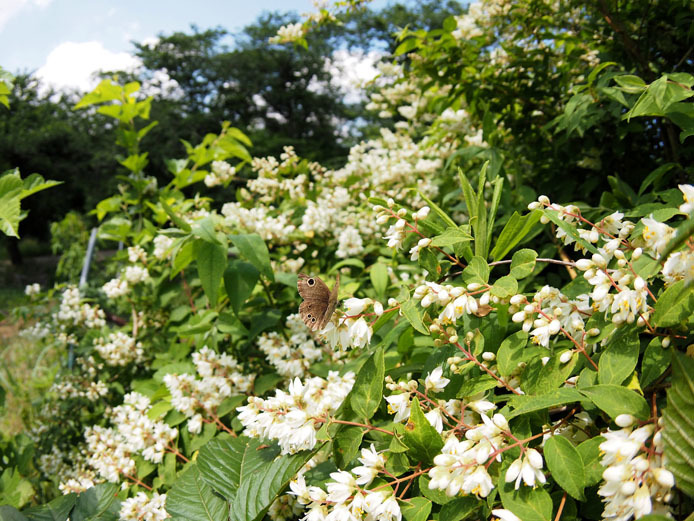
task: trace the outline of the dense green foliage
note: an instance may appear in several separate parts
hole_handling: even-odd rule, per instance
[[[267,18],[246,31],[247,43],[232,52],[219,47],[223,30],[175,34],[139,51],[151,72],[163,67],[186,93],[178,104],[140,95],[141,83],[105,80],[74,107],[111,122],[122,169],[118,189],[94,206],[101,240],[127,246],[110,259],[106,271],[113,278],[99,287],[26,288],[32,302],[15,313],[31,323],[22,334],[39,344],[66,352],[66,364],[34,410],[27,433],[2,439],[0,454],[6,467],[0,479],[0,520],[59,519],[357,520],[412,521],[607,519],[684,520],[694,506],[692,356],[694,312],[694,191],[691,161],[694,128],[693,7],[686,2],[669,2],[654,10],[647,2],[505,2],[489,0],[430,26],[417,20],[390,43],[364,109],[383,125],[350,148],[345,165],[329,161],[346,143],[335,139],[336,121],[309,116],[317,106],[345,118],[351,115],[339,98],[309,89],[311,78],[327,73],[317,65],[333,48],[328,10],[303,23]],[[339,285],[340,304],[325,329],[316,333],[296,291],[300,273],[309,274],[301,295],[313,313],[328,303],[315,276]],[[362,28],[374,43],[390,25],[357,11],[347,20],[345,41]],[[27,195],[18,173],[0,177],[0,198]],[[183,149],[156,148],[156,135],[182,139]],[[267,105],[237,108],[268,85]],[[286,90],[285,66],[306,68]],[[268,66],[261,80],[250,77],[249,64]],[[231,87],[216,72],[228,69],[239,75]],[[196,121],[195,135],[183,131],[183,121]],[[421,12],[436,19],[437,10],[427,3]],[[199,76],[213,89],[199,89]],[[8,197],[3,182],[16,188]]]

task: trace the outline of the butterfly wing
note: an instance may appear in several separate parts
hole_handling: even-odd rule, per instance
[[[324,314],[320,321],[319,329],[323,329],[329,321],[333,313],[336,308],[338,300],[339,286],[339,272],[336,277],[336,281],[331,292],[329,296],[328,303]]]
[[[314,331],[321,329],[325,315],[330,303],[331,292],[327,285],[318,277],[310,277],[302,272],[298,277],[297,286],[300,296],[304,299],[299,308],[299,312],[300,316],[308,328]]]
[[[330,290],[326,284],[318,277],[311,277],[301,272],[298,276],[297,286],[300,296],[305,299],[312,299],[323,300],[327,303],[331,294]]]

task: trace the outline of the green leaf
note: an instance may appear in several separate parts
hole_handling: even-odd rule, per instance
[[[28,521],[28,518],[14,507],[9,505],[2,505],[0,508],[0,521]]]
[[[225,248],[221,244],[212,243],[202,239],[196,239],[193,243],[193,251],[197,267],[200,280],[211,307],[216,307],[221,279],[226,267],[227,259]]]
[[[668,327],[675,326],[689,317],[694,311],[694,285],[687,286],[685,281],[681,280],[670,286],[659,296],[654,308],[654,312],[652,316],[652,325],[659,327]]]
[[[585,487],[584,465],[578,450],[573,446],[569,440],[561,436],[552,436],[545,442],[544,449],[544,456],[546,460],[548,468],[558,485],[574,498],[580,501],[584,501],[585,497],[583,491]]]
[[[479,256],[475,256],[470,261],[467,267],[463,271],[463,279],[467,284],[472,283],[486,284],[489,279],[490,269],[486,260]]]
[[[506,483],[504,479],[500,479],[498,488],[504,508],[511,511],[523,521],[551,521],[552,517],[552,501],[548,492],[542,487],[531,488],[526,486],[521,486],[517,491],[513,482]],[[510,462],[502,465],[501,476],[505,476]]]
[[[260,235],[254,234],[243,234],[241,235],[231,235],[230,238],[233,243],[238,249],[241,255],[254,265],[259,270],[261,274],[265,275],[269,280],[274,281],[274,275],[272,270],[268,248]]]
[[[400,308],[404,316],[417,331],[424,334],[429,335],[428,329],[424,326],[419,305],[413,300],[409,299],[401,303]]]
[[[424,271],[425,270],[431,276],[438,278],[441,273],[441,269],[438,261],[437,254],[433,252],[430,248],[422,248],[419,252],[418,263]]]
[[[419,401],[415,396],[411,403],[411,411],[409,420],[405,426],[403,437],[403,441],[410,449],[408,455],[412,461],[420,462],[425,466],[429,466],[434,457],[439,454],[443,446],[443,442],[439,434],[426,418],[419,405]]]
[[[448,227],[442,234],[438,235],[432,239],[432,245],[438,247],[448,247],[458,243],[471,241],[472,237],[465,226],[457,227]]]
[[[638,361],[640,345],[638,332],[634,328],[627,326],[623,326],[614,333],[609,342],[606,348],[601,355],[599,361],[599,365],[598,380],[600,384],[614,384],[619,385],[628,377],[632,374]]]
[[[632,94],[637,94],[643,92],[646,88],[646,83],[639,77],[634,75],[629,75],[625,74],[613,77],[614,81],[618,84],[623,91]]]
[[[434,212],[437,215],[450,227],[458,228],[458,225],[448,216],[449,215],[445,212],[437,205],[423,193],[419,191],[420,196]]]
[[[481,502],[478,498],[469,496],[467,497],[459,497],[444,505],[441,509],[439,516],[439,521],[459,521],[465,519],[477,510],[481,506]]]
[[[662,337],[656,337],[651,340],[646,349],[642,359],[640,384],[642,389],[646,388],[664,373],[666,369],[670,366],[672,358],[672,349],[662,347]]]
[[[605,469],[600,463],[601,455],[599,445],[606,439],[600,436],[598,436],[586,440],[577,446],[577,450],[581,457],[583,463],[585,486],[589,487],[599,483],[602,479],[602,475]]]
[[[400,504],[400,509],[402,514],[406,521],[427,521],[432,508],[432,504],[431,501],[423,497],[414,497],[407,500],[403,500]]]
[[[645,399],[636,392],[620,386],[611,384],[603,384],[583,388],[578,391],[590,399],[595,405],[606,413],[613,419],[622,414],[630,414],[642,420],[646,420],[650,414],[648,405]]]
[[[193,463],[176,482],[167,494],[166,509],[173,521],[223,521],[227,519],[228,511],[228,504],[214,493],[212,489],[204,480],[197,465]]]
[[[663,414],[664,426],[662,433],[665,444],[666,468],[673,473],[677,487],[689,496],[694,497],[694,420],[691,415],[694,410],[694,360],[680,353],[676,353],[673,357],[672,364],[673,371],[672,378],[672,385],[667,392],[667,406]]]
[[[333,450],[332,454],[335,459],[336,466],[341,469],[346,469],[358,454],[364,433],[364,429],[358,426],[346,426],[335,435],[333,442]]]
[[[595,246],[581,237],[575,227],[567,223],[559,217],[559,211],[548,209],[543,209],[542,211],[546,217],[550,219],[555,225],[562,229],[565,233],[586,250],[597,255],[598,252]]]
[[[514,410],[506,416],[509,419],[532,412],[581,401],[582,397],[581,393],[575,388],[562,387],[545,394],[532,396],[526,395],[512,396],[510,403]]]
[[[521,249],[513,254],[510,270],[510,274],[516,279],[521,279],[530,275],[534,270],[536,263],[536,259],[538,255],[536,251],[529,249]]]
[[[541,210],[534,210],[524,216],[520,216],[519,212],[514,212],[500,233],[496,243],[491,253],[492,258],[496,261],[504,258],[508,252],[512,249],[524,238],[530,233],[532,229],[539,221],[542,214]]]
[[[77,500],[77,494],[71,493],[56,498],[44,505],[23,510],[23,514],[31,521],[66,521],[68,518]],[[3,519],[1,513],[0,519]]]
[[[118,521],[120,518],[120,502],[117,497],[119,488],[117,484],[108,484],[100,484],[87,490],[79,494],[77,498],[76,503],[70,515],[70,521]]]
[[[383,397],[383,389],[385,372],[384,357],[384,351],[382,347],[378,347],[374,352],[366,361],[362,366],[356,377],[354,385],[350,393],[352,410],[362,419],[367,420],[371,418],[378,408]]]
[[[369,273],[372,285],[376,293],[380,298],[384,298],[385,296],[389,281],[388,272],[387,267],[382,263],[376,263],[371,268]]]
[[[231,305],[235,313],[238,315],[242,306],[250,296],[257,283],[260,273],[254,265],[237,259],[233,259],[229,261],[223,276],[225,288]]]
[[[546,363],[543,363],[540,357],[535,358],[529,362],[522,374],[521,381],[521,387],[524,392],[529,395],[539,395],[551,393],[553,389],[560,387],[570,375],[578,359],[575,355],[568,363],[564,364],[560,361],[561,353],[555,351]]]
[[[507,299],[514,295],[518,292],[518,284],[516,279],[510,275],[505,275],[496,280],[490,291],[491,295],[503,299]]]
[[[528,337],[528,333],[521,330],[511,335],[502,341],[497,354],[497,366],[502,376],[508,376],[517,368],[519,363],[525,361],[525,348],[527,344]]]
[[[201,478],[216,491],[228,500],[232,500],[241,482],[247,479],[262,466],[271,463],[279,453],[279,448],[275,445],[269,447],[259,439],[243,437],[234,438],[230,437],[218,437],[205,444],[200,450],[197,460],[197,465]],[[260,449],[261,445],[266,448]]]
[[[422,474],[419,478],[418,483],[420,491],[424,496],[436,504],[443,505],[448,503],[454,500],[454,497],[450,497],[445,494],[445,491],[438,489],[433,489],[429,488],[430,479],[427,474]],[[407,450],[406,445],[404,450]]]
[[[267,510],[275,499],[284,491],[289,482],[313,455],[314,451],[305,451],[291,456],[282,456],[270,463],[264,465],[256,470],[249,478],[242,481],[236,494],[230,506],[229,521],[257,521],[263,518]]]
[[[167,215],[168,215],[173,223],[180,229],[185,232],[191,232],[191,226],[185,221],[176,214],[166,201],[164,195],[162,194],[159,201]]]

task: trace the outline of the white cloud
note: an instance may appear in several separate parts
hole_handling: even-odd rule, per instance
[[[94,88],[99,81],[93,76],[96,71],[125,70],[132,70],[140,66],[140,60],[127,52],[114,52],[105,48],[101,42],[95,41],[77,43],[73,42],[63,42],[50,52],[45,63],[36,73],[38,77],[46,83],[58,89],[65,88],[76,88],[83,91],[88,91]]]
[[[50,4],[52,0],[0,0],[0,29],[2,29],[7,22],[16,15],[26,8],[36,7],[41,8],[45,8]]]

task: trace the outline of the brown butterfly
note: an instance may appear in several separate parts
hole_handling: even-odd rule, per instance
[[[337,305],[337,301],[339,286],[339,273],[337,274],[335,284],[331,291],[325,283],[318,277],[310,277],[306,274],[300,273],[298,277],[297,285],[299,294],[304,300],[300,305],[299,310],[300,316],[309,329],[315,331],[323,329],[329,321]]]

